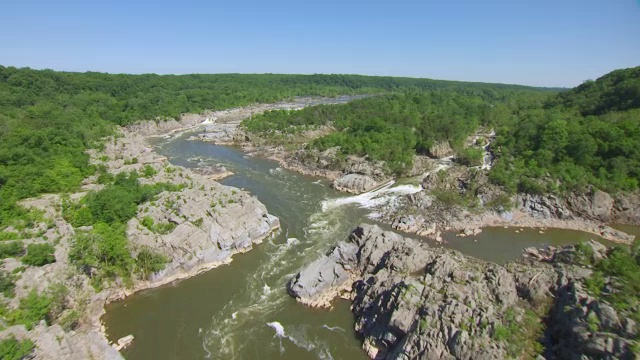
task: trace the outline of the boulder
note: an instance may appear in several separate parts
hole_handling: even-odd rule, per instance
[[[333,187],[338,190],[341,191],[358,194],[365,192],[372,189],[379,184],[371,177],[367,175],[353,174],[348,174],[336,179],[333,183]]]
[[[428,150],[429,155],[434,158],[438,159],[451,156],[455,154],[448,141],[443,141],[441,142],[435,142]]]
[[[325,255],[324,255],[310,264],[291,279],[288,285],[289,293],[301,301],[306,303],[311,302],[333,289],[342,287],[349,280],[349,275],[342,265],[338,264],[335,260]]]

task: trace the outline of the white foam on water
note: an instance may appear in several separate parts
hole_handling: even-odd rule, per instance
[[[288,247],[293,246],[300,244],[300,241],[296,238],[287,238],[287,242],[286,244]]]
[[[274,335],[277,336],[281,338],[284,338],[285,337],[285,333],[284,328],[280,322],[274,321],[275,322],[270,322],[266,324],[268,326],[275,330],[276,334]]]
[[[344,332],[346,331],[342,328],[338,326],[336,326],[332,327],[325,324],[324,323],[321,327],[333,332],[337,331]]]
[[[324,200],[321,204],[322,211],[325,212],[340,206],[348,204],[355,204],[362,208],[371,208],[385,204],[400,195],[408,195],[422,191],[422,187],[415,185],[401,185],[394,187],[391,186],[396,182],[392,180],[378,188],[368,192],[353,196]]]
[[[263,294],[265,295],[269,295],[267,294],[271,293],[271,288],[266,284],[264,284],[263,289]]]
[[[237,312],[232,313],[232,319],[234,319],[234,321],[237,317],[238,312],[236,311]]]

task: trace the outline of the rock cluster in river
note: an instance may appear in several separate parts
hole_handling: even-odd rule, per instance
[[[502,266],[473,259],[451,250],[434,248],[371,225],[360,225],[346,241],[340,242],[324,256],[296,274],[289,283],[289,293],[306,304],[327,306],[333,296],[351,286],[352,310],[356,318],[355,330],[363,337],[363,347],[373,359],[501,359],[513,357],[525,349],[523,344],[512,344],[497,335],[508,326],[509,321],[517,321],[511,331],[517,331],[526,314],[547,304],[552,303],[546,332],[548,339],[545,357],[567,359],[634,358],[631,339],[638,335],[638,330],[632,320],[619,314],[608,305],[587,295],[581,282],[591,271],[574,265],[571,260],[575,250],[571,246],[556,250],[545,263],[527,260]],[[606,248],[593,241],[590,245],[598,256],[606,256]],[[588,321],[598,323],[598,332],[588,326]]]

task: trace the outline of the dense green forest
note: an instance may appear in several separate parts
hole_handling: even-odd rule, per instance
[[[298,112],[274,111],[244,122],[244,127],[249,131],[268,138],[329,125],[337,130],[313,141],[306,146],[322,150],[338,145],[342,154],[367,155],[371,160],[385,160],[391,172],[401,174],[411,166],[413,154],[423,154],[435,141],[448,140],[459,154],[459,161],[469,163],[469,150],[463,149],[463,140],[481,126],[486,129],[495,128],[498,137],[492,147],[497,159],[490,175],[492,180],[510,192],[524,192],[533,193],[583,190],[589,184],[608,191],[637,191],[640,181],[640,67],[614,71],[594,81],[588,81],[572,90],[555,94],[518,88],[498,88],[485,91],[479,88],[449,88],[406,92],[363,99],[339,106],[327,106],[305,109]]]
[[[590,184],[608,191],[636,191],[640,183],[640,67],[614,71],[594,81],[590,81],[550,99],[542,108],[517,109],[515,113],[498,124],[498,138],[494,147],[499,158],[491,174],[493,180],[510,190],[534,193],[563,190],[579,190]]]
[[[331,105],[324,105],[296,111],[272,111],[243,122],[243,126],[247,131],[259,134],[264,137],[295,133],[300,131],[317,129],[321,126],[331,125],[336,131],[312,141],[308,146],[322,150],[340,145],[341,154],[367,155],[369,159],[386,161],[390,171],[399,174],[410,168],[414,154],[426,154],[431,146],[437,141],[448,140],[454,148],[462,151],[464,140],[480,126],[490,126],[502,120],[500,117],[513,111],[515,106],[524,107],[540,107],[547,98],[549,93],[530,90],[500,89],[480,89],[450,88],[433,91],[411,91],[367,98],[339,106]]]
[[[87,148],[99,146],[98,139],[111,133],[115,124],[124,125],[143,119],[177,118],[184,112],[199,112],[205,109],[222,109],[260,102],[271,102],[295,96],[379,93],[399,91],[421,91],[456,88],[461,92],[492,94],[507,89],[514,90],[527,88],[514,85],[450,82],[437,80],[346,75],[248,75],[232,74],[210,75],[134,75],[91,73],[73,73],[0,66],[0,200],[0,228],[6,227],[13,219],[21,218],[28,221],[13,226],[26,227],[30,216],[15,204],[17,200],[45,193],[66,192],[75,189],[86,176],[96,171],[88,165]]]

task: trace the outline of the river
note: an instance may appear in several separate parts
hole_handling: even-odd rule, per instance
[[[286,283],[295,272],[349,234],[359,222],[374,222],[366,217],[369,211],[365,206],[372,200],[349,196],[331,189],[327,181],[298,174],[278,167],[276,162],[247,156],[239,149],[186,140],[191,134],[185,134],[174,139],[158,141],[157,150],[174,164],[189,167],[211,164],[221,164],[236,174],[220,182],[247,190],[264,203],[270,212],[280,218],[282,231],[245,254],[236,255],[232,263],[182,281],[137,293],[123,300],[108,305],[106,314],[103,318],[109,339],[113,341],[128,334],[135,335],[134,343],[122,353],[129,359],[368,359],[361,349],[361,344],[353,330],[353,319],[347,300],[336,301],[333,310],[311,309],[296,303],[286,292]],[[524,248],[531,246],[561,245],[595,237],[591,234],[565,230],[547,230],[543,235],[531,228],[515,234],[514,229],[488,228],[474,239],[457,237],[453,234],[445,234],[446,246],[479,258],[502,263],[519,258]],[[407,192],[416,191],[410,185],[381,190],[389,197],[394,191]]]

